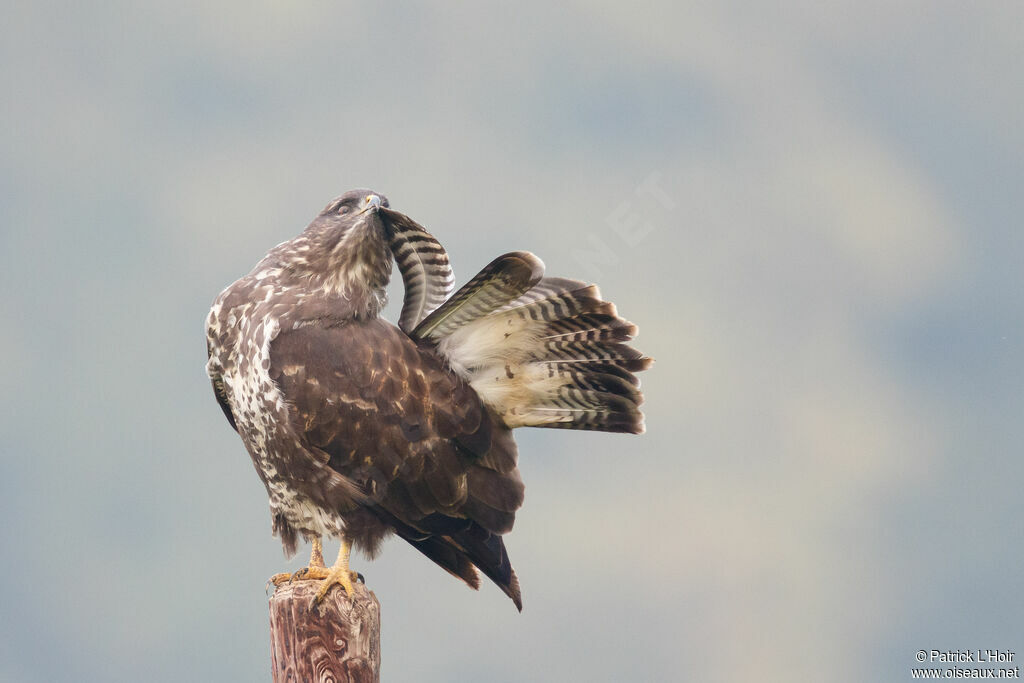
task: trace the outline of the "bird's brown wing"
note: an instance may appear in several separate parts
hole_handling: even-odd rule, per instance
[[[516,467],[516,448],[508,429],[498,423],[470,386],[449,370],[430,348],[419,346],[387,321],[375,320],[331,325],[318,322],[281,332],[271,345],[271,377],[278,383],[288,405],[291,424],[306,446],[329,455],[327,465],[354,483],[368,498],[363,507],[437,563],[475,587],[476,577],[469,563],[477,566],[520,605],[518,585],[499,535],[511,530],[515,511],[523,501],[523,485]]]

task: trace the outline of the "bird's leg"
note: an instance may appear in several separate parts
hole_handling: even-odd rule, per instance
[[[309,565],[311,567],[315,566],[320,567],[324,567],[325,565],[322,552],[322,539],[318,536],[313,539]]]
[[[346,539],[342,538],[337,559],[332,567],[326,568],[323,561],[321,540],[317,538],[313,542],[309,566],[301,569],[292,574],[278,574],[270,579],[277,587],[286,582],[298,580],[323,580],[313,603],[319,606],[333,585],[340,585],[350,597],[354,595],[354,580],[362,579],[361,575],[349,569],[349,559],[351,551],[351,545]]]
[[[297,571],[293,574],[285,573],[276,574],[270,578],[270,582],[277,586],[289,581],[306,578],[308,573],[311,568],[324,568],[325,566],[322,551],[322,539],[318,536],[312,540],[312,547],[308,566]]]
[[[327,572],[323,582],[314,599],[314,605],[322,602],[333,585],[341,585],[349,597],[354,596],[354,587],[353,582],[359,575],[349,570],[349,560],[351,549],[351,545],[346,538],[342,537],[337,559],[335,563]]]

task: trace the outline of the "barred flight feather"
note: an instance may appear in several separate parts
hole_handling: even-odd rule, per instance
[[[540,259],[528,252],[513,252],[496,258],[440,307],[421,322],[411,334],[414,339],[429,339],[437,341],[471,321],[485,316],[525,293],[541,279],[544,267]]]
[[[629,370],[614,362],[604,361],[581,361],[563,362],[559,363],[553,362],[546,364],[564,370],[573,369],[581,373],[594,374],[607,374],[615,376],[635,386],[639,386],[639,379]],[[639,370],[646,370],[654,360],[646,358],[647,363]]]
[[[568,341],[627,341],[635,337],[638,331],[636,326],[612,314],[584,314],[569,320],[559,320],[551,321],[545,328],[545,339]]]
[[[388,229],[389,245],[402,276],[405,290],[405,298],[399,320],[399,327],[407,333],[414,329],[419,323],[448,299],[454,289],[454,275],[445,249],[434,237],[421,226],[404,214],[382,208],[380,212]]]
[[[508,427],[528,426],[585,429],[639,433],[645,428],[639,406],[643,400],[635,373],[648,368],[653,361],[625,343],[637,335],[637,326],[618,316],[614,304],[602,300],[597,286],[562,278],[540,278],[537,268],[526,278],[523,264],[533,256],[522,252],[498,258],[418,327],[414,334],[434,342],[453,370],[465,378]]]

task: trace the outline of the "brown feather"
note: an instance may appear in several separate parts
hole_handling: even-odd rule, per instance
[[[523,499],[523,485],[516,466],[515,446],[506,427],[496,427],[492,416],[468,383],[450,371],[429,344],[421,347],[385,321],[375,320],[340,324],[320,323],[282,332],[271,346],[272,373],[286,398],[293,428],[307,444],[325,452],[328,467],[357,486],[371,503],[376,522],[367,519],[362,508],[345,512],[346,532],[360,548],[373,553],[388,530],[393,530],[445,569],[474,587],[479,584],[473,565],[497,583],[520,605],[518,585],[497,535],[510,529]],[[469,524],[478,530],[466,537]]]

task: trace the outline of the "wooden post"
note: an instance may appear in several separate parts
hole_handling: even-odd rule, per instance
[[[273,683],[379,683],[380,657],[380,606],[375,595],[361,583],[355,583],[355,595],[351,600],[340,586],[333,587],[319,607],[313,607],[313,599],[320,585],[319,581],[298,580],[278,587],[269,599]]]

